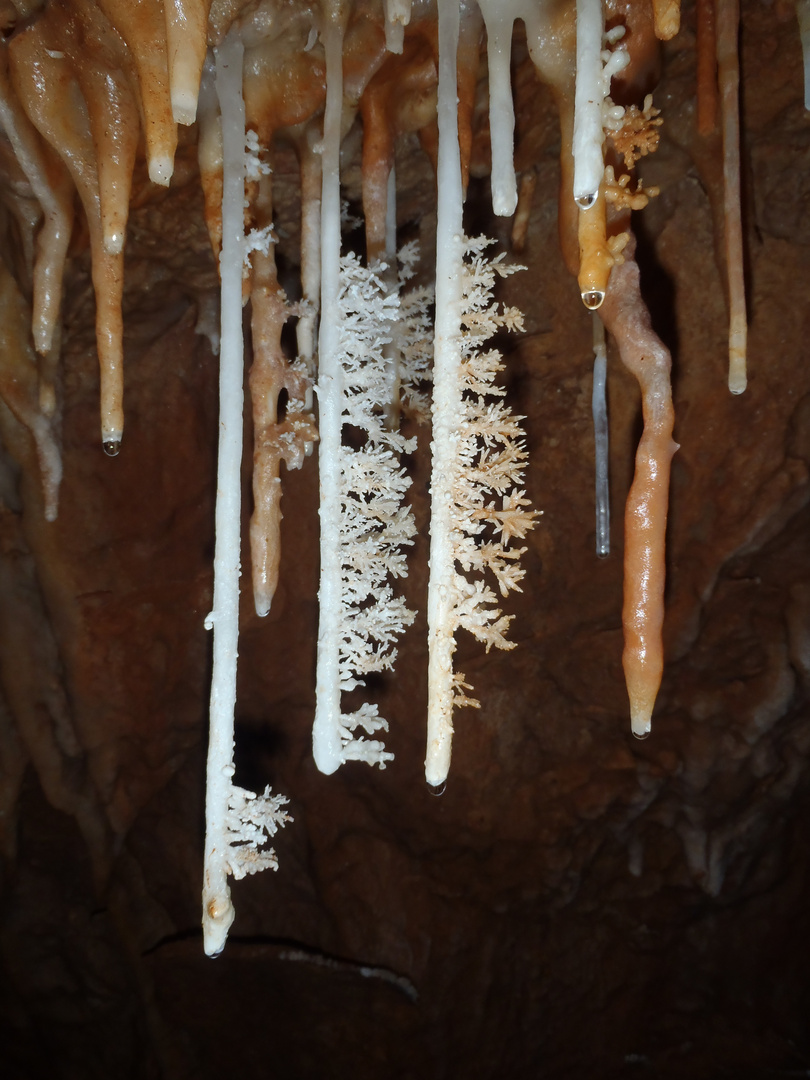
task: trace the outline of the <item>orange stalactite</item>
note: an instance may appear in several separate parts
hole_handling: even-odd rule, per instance
[[[171,179],[177,140],[177,133],[170,96],[165,17],[161,0],[141,0],[136,5],[129,0],[98,0],[100,7],[128,48],[137,76],[143,119],[150,179],[157,184],[168,185]]]
[[[33,266],[32,331],[35,348],[40,355],[48,358],[52,367],[58,355],[63,274],[73,222],[73,190],[69,174],[61,159],[40,135],[23,108],[10,80],[8,47],[4,43],[0,48],[0,115],[11,149],[41,208],[43,217],[36,241],[36,255]],[[53,401],[54,393],[52,371],[42,376],[49,385],[41,388]]]
[[[80,87],[87,107],[97,166],[102,236],[106,251],[114,255],[122,251],[125,243],[132,179],[140,131],[137,101],[125,73],[124,51],[105,16],[95,5],[87,5],[84,0],[75,0],[75,15],[54,7],[48,15],[54,18],[54,39],[58,39]]]
[[[578,276],[578,285],[585,306],[592,310],[597,309],[603,301],[615,260],[608,247],[606,231],[606,209],[604,184],[600,187],[596,200],[589,209],[579,209],[578,233],[580,260]]]
[[[164,0],[166,28],[168,72],[173,116],[177,123],[189,125],[196,119],[197,104],[201,74],[206,57],[208,18],[212,0]]]
[[[512,228],[510,240],[513,252],[521,253],[525,247],[535,191],[537,184],[537,173],[535,169],[530,169],[520,177],[518,189],[518,200]]]
[[[363,208],[366,227],[367,258],[369,262],[382,257],[385,251],[388,179],[394,163],[394,151],[397,135],[418,130],[435,119],[436,66],[429,46],[421,36],[406,36],[402,55],[390,55],[377,73],[370,81],[360,101],[360,109],[363,122]]]
[[[108,453],[117,454],[123,429],[123,322],[121,308],[123,289],[123,252],[110,252],[103,242],[102,215],[97,155],[88,114],[104,108],[103,101],[86,104],[74,67],[59,46],[64,44],[67,30],[57,8],[52,8],[14,38],[10,48],[10,68],[16,91],[33,124],[61,156],[76,186],[86,214],[90,235],[93,283],[96,296],[96,332],[101,384],[101,416],[102,440]]]
[[[671,458],[678,448],[672,437],[674,418],[670,380],[671,359],[669,352],[652,329],[649,312],[639,290],[640,273],[634,257],[635,240],[631,238],[625,249],[622,265],[615,266],[600,314],[606,328],[617,343],[623,363],[635,375],[641,388],[644,428],[636,454],[634,478],[625,509],[624,604],[623,609],[624,643],[623,664],[630,702],[633,733],[642,738],[650,731],[650,722],[663,671],[662,627],[664,618],[665,544]]]
[[[279,465],[284,461],[288,469],[301,468],[308,445],[318,439],[312,416],[304,409],[309,392],[309,381],[303,373],[291,367],[282,348],[281,333],[290,312],[285,293],[278,283],[273,240],[263,250],[254,252],[251,259],[251,331],[253,358],[249,378],[254,430],[253,483],[254,507],[250,525],[251,562],[255,610],[261,616],[268,614],[277,585],[281,549],[280,534],[282,489]],[[266,228],[272,220],[272,178],[269,174],[261,177],[255,210],[257,227]],[[279,417],[279,399],[287,391],[286,415]]]

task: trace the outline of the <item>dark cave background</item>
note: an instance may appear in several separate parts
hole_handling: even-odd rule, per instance
[[[62,389],[64,476],[58,521],[43,517],[29,437],[3,404],[0,507],[0,1073],[6,1080],[207,1080],[214,1077],[761,1079],[810,1075],[810,121],[803,107],[802,63],[793,5],[744,3],[742,49],[743,152],[750,325],[748,391],[739,399],[726,391],[726,308],[717,246],[720,166],[718,140],[695,135],[694,9],[686,5],[680,35],[665,45],[662,81],[654,94],[666,127],[658,153],[641,163],[662,194],[636,218],[643,286],[655,325],[673,351],[676,439],[669,529],[665,675],[649,739],[632,738],[621,667],[622,513],[640,427],[639,392],[611,346],[609,372],[613,553],[596,560],[593,523],[593,436],[590,424],[591,326],[557,245],[558,128],[550,96],[516,47],[516,168],[537,171],[525,271],[503,282],[500,298],[526,312],[526,333],[509,341],[506,378],[511,405],[525,416],[532,504],[544,512],[529,539],[512,652],[486,654],[462,633],[457,655],[483,706],[459,712],[447,790],[437,799],[423,781],[426,654],[424,613],[404,635],[395,675],[374,681],[395,759],[383,772],[355,763],[320,776],[310,756],[317,618],[317,459],[285,477],[281,586],[266,620],[243,605],[236,737],[237,782],[261,791],[266,783],[289,797],[293,820],[275,839],[280,868],[232,886],[237,918],[223,956],[206,959],[200,933],[206,711],[211,645],[202,620],[211,606],[217,363],[205,336],[194,331],[216,290],[191,137],[179,149],[176,179],[164,193],[137,176],[126,258],[126,432],[120,457],[105,457],[97,441],[98,387],[88,253],[75,243],[65,298]],[[402,237],[419,234],[427,268],[431,259],[433,176],[414,140],[398,146]],[[420,534],[405,587],[411,605],[424,610],[427,556],[428,431],[409,464]],[[282,148],[276,160],[280,260],[293,291],[297,256],[297,164]],[[509,223],[489,217],[485,153],[471,185],[467,224],[509,245]],[[346,150],[346,195],[360,199],[358,162]],[[4,257],[13,265],[14,224],[4,211]]]

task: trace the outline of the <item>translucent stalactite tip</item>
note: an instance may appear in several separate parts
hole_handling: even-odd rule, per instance
[[[651,720],[650,713],[645,710],[636,710],[631,708],[631,730],[634,737],[640,740],[646,739],[650,735],[651,727]]]
[[[446,789],[446,780],[438,785],[433,785],[428,782],[427,785],[428,791],[433,795],[437,797],[443,795]]]
[[[167,156],[154,156],[149,159],[148,170],[150,180],[154,183],[161,186],[169,186],[173,172],[173,162],[171,158]]]
[[[601,559],[609,558],[610,552],[609,540],[607,543],[599,542],[597,543],[596,552],[598,558]]]
[[[747,387],[747,377],[744,362],[741,366],[732,364],[729,371],[728,384],[729,389],[732,394],[737,395],[744,393]]]
[[[103,442],[103,449],[105,454],[110,457],[115,457],[119,454],[121,445],[121,440],[108,439]]]
[[[575,202],[581,209],[586,210],[591,208],[596,203],[597,193],[594,192],[579,196],[575,196]]]
[[[198,98],[196,93],[191,88],[174,88],[171,93],[172,112],[174,121],[185,126],[193,124],[196,118]]]
[[[581,297],[584,304],[589,310],[595,310],[599,308],[603,302],[605,297],[605,292],[596,290],[581,293]]]

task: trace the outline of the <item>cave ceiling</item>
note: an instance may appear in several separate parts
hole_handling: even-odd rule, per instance
[[[259,618],[243,575],[236,718],[235,778],[248,789],[284,792],[292,820],[273,840],[280,868],[233,884],[238,916],[222,956],[204,957],[200,924],[207,730],[216,481],[218,276],[206,222],[195,126],[180,126],[170,186],[152,182],[142,138],[136,147],[122,280],[125,433],[117,457],[102,453],[90,233],[79,200],[66,264],[58,344],[45,365],[56,396],[48,428],[61,470],[57,516],[49,521],[40,413],[30,328],[36,204],[6,139],[0,138],[0,235],[4,278],[0,314],[0,1033],[0,1073],[9,1080],[245,1076],[389,1078],[760,1078],[809,1074],[810,950],[802,928],[810,898],[810,306],[810,123],[803,104],[802,57],[794,5],[745,2],[740,27],[742,210],[748,316],[748,389],[729,394],[720,135],[696,133],[696,8],[684,4],[679,34],[656,47],[654,100],[663,117],[660,144],[638,169],[660,193],[632,218],[642,290],[655,331],[671,352],[675,429],[667,529],[664,673],[648,739],[632,738],[622,665],[623,515],[642,425],[639,389],[608,336],[611,555],[595,557],[592,323],[559,242],[560,128],[553,92],[539,79],[518,24],[512,49],[516,174],[531,178],[527,233],[516,252],[512,219],[492,215],[485,47],[474,83],[465,228],[527,268],[501,281],[497,299],[524,312],[524,332],[499,336],[508,403],[525,420],[527,497],[541,514],[525,541],[523,590],[507,600],[514,651],[487,651],[460,631],[457,663],[474,685],[480,708],[457,710],[451,773],[440,796],[424,782],[430,431],[406,416],[402,428],[418,445],[406,460],[417,532],[401,592],[417,616],[401,637],[396,669],[368,680],[389,726],[385,769],[351,761],[329,777],[314,767],[312,747],[318,614],[318,455],[283,476],[280,581],[268,616]],[[435,260],[436,181],[429,140],[410,130],[396,137],[397,238],[420,243],[416,282],[428,283]],[[272,145],[277,278],[293,302],[301,296],[301,183],[295,139],[282,130]],[[361,117],[342,133],[341,172],[345,248],[365,255]],[[57,5],[0,3],[5,53],[22,30]],[[243,567],[249,567],[250,411],[243,468]],[[235,15],[224,2],[212,10],[213,40]]]

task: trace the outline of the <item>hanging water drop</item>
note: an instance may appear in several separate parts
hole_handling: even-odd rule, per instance
[[[109,457],[115,457],[119,454],[121,445],[121,440],[111,440],[103,441],[103,449],[105,454]]]
[[[590,209],[595,204],[597,196],[595,192],[575,197],[575,201],[580,208],[584,210]]]
[[[643,731],[639,731],[633,730],[632,733],[635,738],[639,740],[644,740],[648,738],[650,734],[650,729]]]
[[[440,784],[435,786],[427,782],[428,791],[433,795],[437,797],[443,795],[446,789],[446,780]]]
[[[580,295],[584,304],[589,310],[593,311],[599,308],[603,302],[605,297],[605,291],[593,290],[584,292]]]

